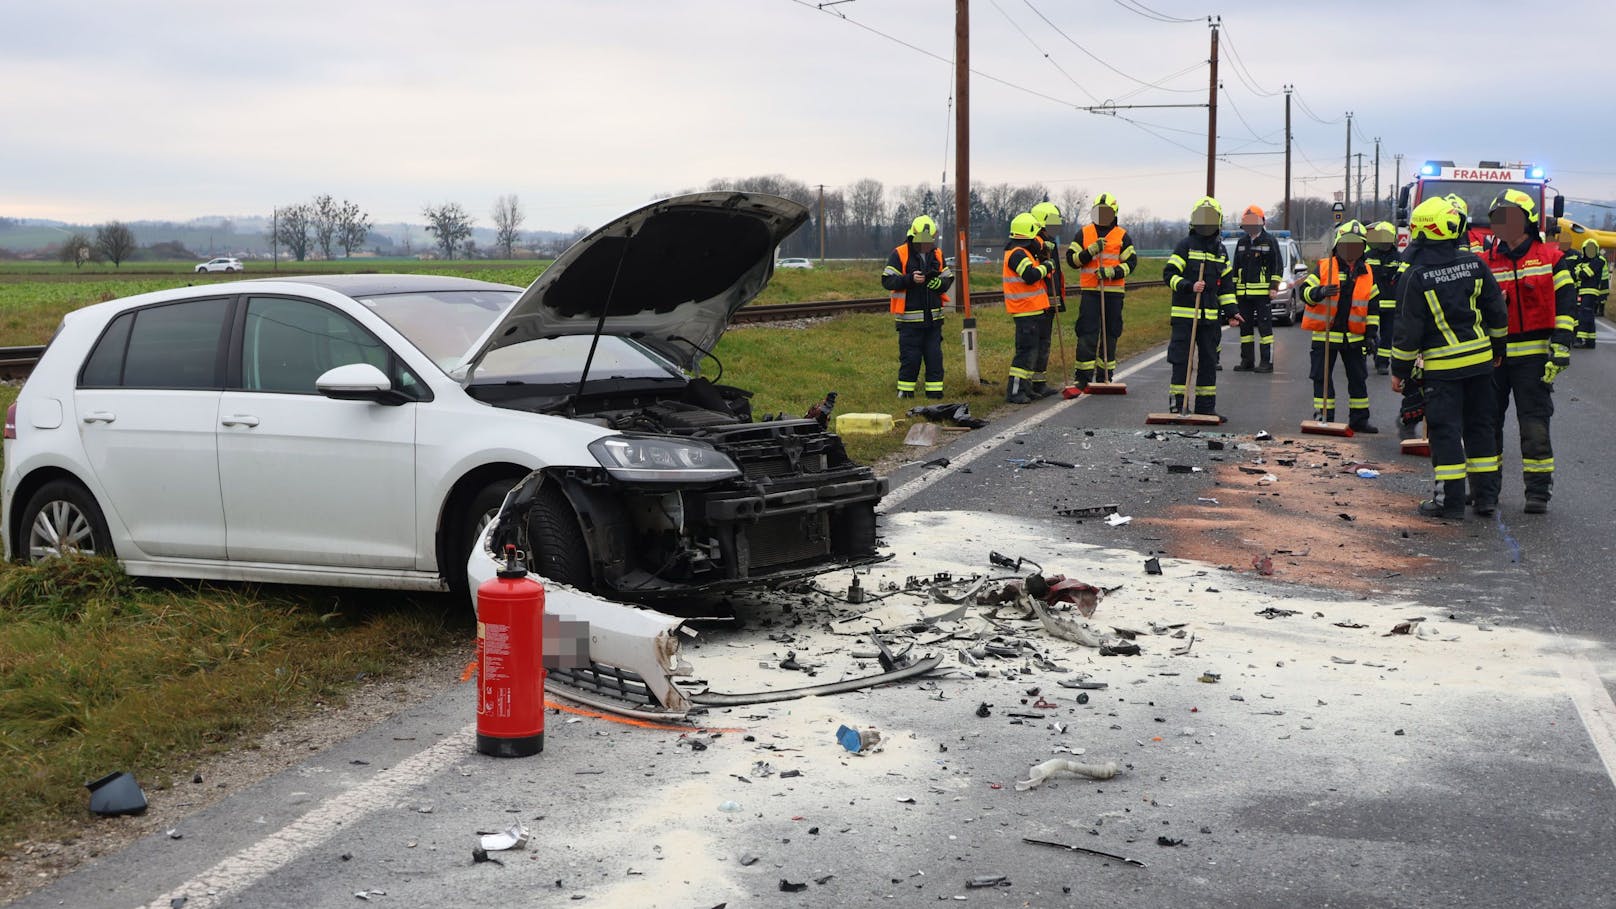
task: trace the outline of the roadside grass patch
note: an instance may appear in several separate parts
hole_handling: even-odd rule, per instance
[[[88,819],[84,782],[117,770],[131,771],[149,793],[172,785],[194,757],[223,749],[334,697],[362,678],[388,675],[414,656],[435,652],[469,636],[470,611],[448,597],[407,597],[396,593],[137,582],[108,559],[68,558],[34,566],[0,564],[0,791],[0,850],[26,836],[57,836]]]

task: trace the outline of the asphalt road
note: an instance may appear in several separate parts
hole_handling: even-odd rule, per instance
[[[914,905],[959,899],[1008,906],[1609,906],[1616,881],[1616,841],[1609,828],[1616,750],[1612,647],[1609,471],[1616,334],[1602,324],[1607,347],[1577,354],[1557,391],[1557,494],[1549,516],[1522,515],[1517,450],[1507,447],[1503,507],[1496,519],[1442,524],[1411,515],[1429,466],[1398,455],[1387,379],[1370,376],[1379,436],[1327,440],[1295,433],[1310,409],[1304,334],[1281,328],[1275,374],[1221,373],[1219,408],[1231,421],[1216,434],[1183,435],[1142,421],[1166,399],[1165,363],[1150,354],[1125,367],[1130,395],[1038,404],[936,451],[950,466],[898,470],[883,527],[894,558],[864,580],[870,589],[918,575],[987,573],[990,548],[1117,591],[1100,602],[1095,629],[1138,629],[1142,655],[1110,657],[1047,637],[1032,622],[972,620],[941,629],[1030,642],[1042,657],[986,658],[944,677],[864,693],[717,712],[702,721],[728,730],[696,750],[686,735],[553,712],[542,757],[500,761],[475,755],[469,736],[474,691],[447,678],[435,698],[179,823],[180,839],[153,835],[18,902],[17,906],[296,907],[379,905],[813,906]],[[815,593],[740,598],[735,623],[707,626],[685,654],[716,689],[785,687],[857,672],[869,640],[833,634],[840,618],[914,597],[855,607]],[[1029,767],[1052,757],[1120,765],[1113,780],[1059,780],[1018,792]],[[505,864],[473,863],[474,834],[521,819],[536,836],[528,850],[496,854]],[[849,756],[833,740],[839,723],[882,730],[883,751]],[[1061,516],[1056,509],[1115,502],[1129,524]],[[1143,861],[1145,866],[1023,843],[1023,836],[1059,841]],[[788,650],[825,666],[815,680],[776,667]],[[1108,684],[1083,703],[1058,681],[1085,675]],[[926,632],[916,648],[954,653],[970,643]],[[971,878],[1001,875],[1007,884],[969,889]],[[1418,617],[1413,634],[1386,636],[1397,622]],[[1225,334],[1225,366],[1238,357],[1232,330]],[[1033,456],[1074,464],[1027,469]],[[1381,471],[1375,480],[1351,472],[1364,462]],[[1142,570],[1149,555],[1161,558],[1161,576]],[[1252,565],[1268,556],[1272,578]]]

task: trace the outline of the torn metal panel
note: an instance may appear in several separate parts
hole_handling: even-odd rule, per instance
[[[923,675],[938,667],[944,658],[940,653],[920,659],[904,669],[802,688],[741,694],[726,694],[708,690],[689,695],[689,700],[695,704],[712,707],[727,707],[780,702],[810,697],[844,693],[887,684]]]

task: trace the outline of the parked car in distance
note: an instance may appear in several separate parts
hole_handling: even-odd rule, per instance
[[[795,257],[780,259],[776,264],[776,268],[789,269],[810,269],[814,268],[813,262],[806,258]]]
[[[215,272],[236,273],[244,270],[244,266],[239,259],[232,257],[218,257],[197,265],[194,270],[197,273],[208,273]]]
[[[1304,305],[1299,289],[1310,269],[1302,254],[1299,246],[1288,230],[1269,231],[1278,244],[1282,262],[1281,280],[1270,296],[1270,304],[1274,323],[1285,326],[1299,323]],[[1241,231],[1224,230],[1223,237],[1226,250],[1232,262]]]
[[[515,485],[529,495],[504,517],[501,539],[518,544],[545,578],[614,599],[641,601],[774,583],[877,560],[875,512],[886,482],[847,456],[839,437],[811,419],[751,420],[750,392],[702,378],[699,367],[738,310],[765,288],[778,244],[808,217],[804,207],[774,196],[714,191],[664,200],[620,217],[571,246],[528,288],[434,275],[323,275],[177,288],[107,302],[69,312],[6,417],[0,519],[5,557],[36,561],[72,550],[116,556],[133,575],[427,590],[466,589],[468,555]]]

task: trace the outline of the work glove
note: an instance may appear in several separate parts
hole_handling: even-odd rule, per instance
[[[1067,311],[1067,305],[1064,298],[1057,298],[1057,312],[1063,313]]]
[[[938,276],[930,279],[926,284],[927,289],[934,291],[940,290],[943,282],[940,276]]]
[[[1568,368],[1552,359],[1545,364],[1544,372],[1541,379],[1544,384],[1552,386],[1559,373]]]
[[[1374,356],[1378,350],[1378,343],[1376,337],[1366,337],[1364,344],[1364,348],[1366,356]]]
[[[1083,249],[1091,257],[1099,255],[1104,248],[1104,240],[1098,239]]]
[[[1124,277],[1121,266],[1102,267],[1098,273],[1100,278],[1106,280],[1115,280]]]
[[[1569,367],[1571,360],[1569,348],[1565,345],[1561,344],[1551,344],[1551,361],[1563,369]]]

